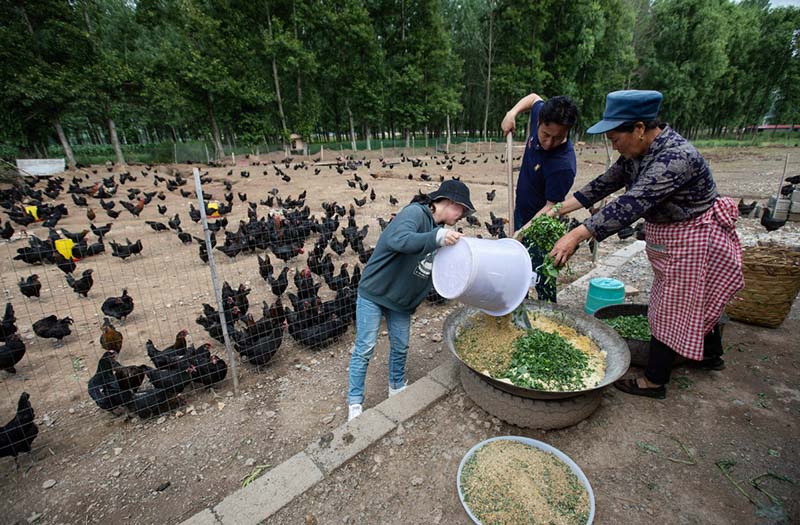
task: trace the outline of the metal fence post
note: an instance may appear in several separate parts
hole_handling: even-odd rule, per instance
[[[231,367],[233,377],[234,395],[238,396],[238,368],[235,360],[225,317],[224,310],[215,262],[206,213],[205,205],[200,177],[200,172],[198,168],[193,168],[193,172],[195,183],[197,197],[200,210],[204,236],[211,276],[218,309],[219,319],[221,324],[226,351]]]

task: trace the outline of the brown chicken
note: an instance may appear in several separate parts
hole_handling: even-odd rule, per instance
[[[96,217],[96,215],[92,208],[88,208],[86,214],[87,218],[91,221],[94,221]]]
[[[100,339],[100,344],[103,349],[109,351],[113,351],[117,353],[121,351],[123,340],[123,335],[115,329],[115,328],[106,316],[102,328],[102,333]]]

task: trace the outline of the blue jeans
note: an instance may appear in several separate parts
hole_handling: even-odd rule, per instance
[[[348,404],[363,404],[365,379],[369,362],[373,354],[379,331],[382,317],[386,318],[390,344],[389,367],[389,386],[396,389],[404,386],[406,378],[405,373],[405,366],[407,358],[411,318],[410,314],[396,311],[383,307],[358,295],[356,303],[356,336],[349,368]]]

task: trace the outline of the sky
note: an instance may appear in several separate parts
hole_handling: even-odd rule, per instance
[[[796,6],[800,7],[800,0],[771,0],[770,2],[771,6],[775,7]]]

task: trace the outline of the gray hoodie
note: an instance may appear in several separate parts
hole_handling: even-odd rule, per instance
[[[381,235],[373,253],[364,269],[358,290],[359,295],[386,308],[401,312],[412,313],[428,294],[431,286],[431,273],[433,257],[443,236],[436,236],[442,229],[437,226],[428,205],[412,203],[399,212]]]

